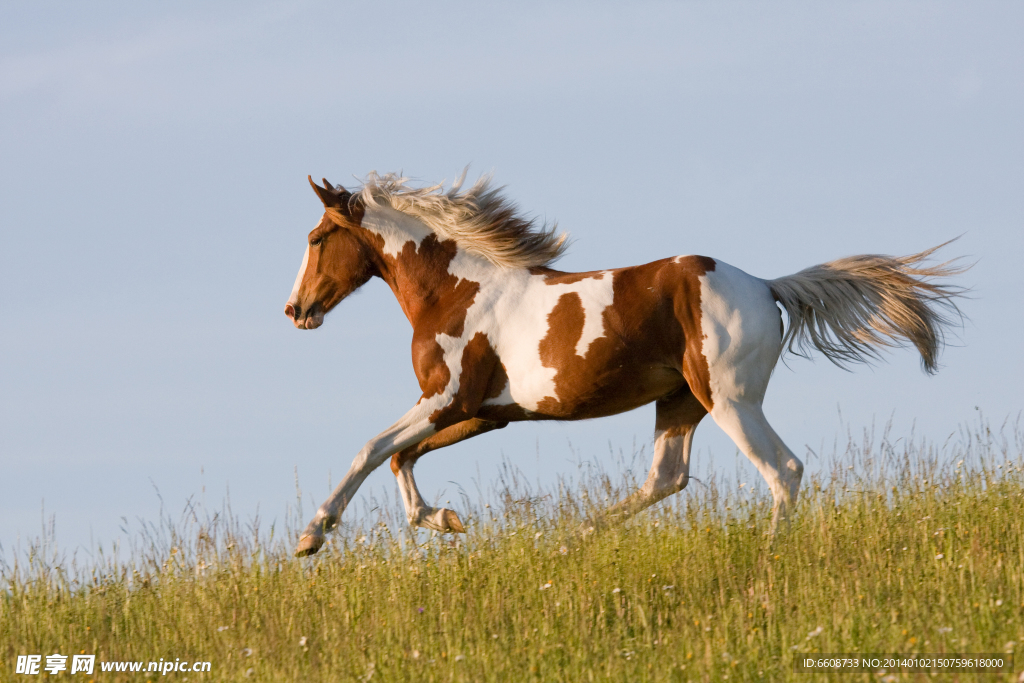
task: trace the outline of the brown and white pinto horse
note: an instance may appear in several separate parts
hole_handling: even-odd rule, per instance
[[[426,506],[413,479],[414,462],[426,453],[521,420],[582,420],[616,414],[656,401],[654,460],[644,486],[608,511],[628,516],[687,486],[691,443],[697,424],[708,413],[757,467],[774,496],[772,529],[796,500],[804,466],[768,424],[761,407],[771,372],[784,349],[799,353],[814,347],[839,364],[876,357],[878,347],[911,342],[920,351],[925,369],[931,373],[960,289],[932,281],[964,270],[954,264],[920,265],[935,249],[908,257],[856,256],[812,267],[794,275],[766,281],[706,256],[678,256],[635,267],[579,273],[559,272],[548,267],[566,248],[565,238],[520,217],[510,203],[483,178],[472,189],[460,191],[461,179],[451,187],[409,188],[401,177],[372,175],[355,194],[325,182],[322,188],[310,180],[326,211],[312,233],[285,312],[299,329],[319,328],[326,313],[373,276],[388,283],[413,327],[412,360],[423,395],[412,409],[361,449],[343,480],[308,525],[295,552],[298,556],[316,553],[367,475],[390,457],[410,524],[445,532],[465,531],[455,511]],[[786,331],[778,303],[788,314]]]

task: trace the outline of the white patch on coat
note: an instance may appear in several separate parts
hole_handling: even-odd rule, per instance
[[[297,303],[297,295],[307,268],[309,256],[309,246],[307,245],[300,268],[292,289],[287,303],[294,305]]]
[[[509,379],[507,387],[500,396],[485,401],[485,405],[504,405],[513,402],[529,410],[536,410],[540,402],[549,397],[557,397],[555,386],[556,369],[543,366],[540,356],[540,343],[549,333],[549,317],[561,297],[569,292],[579,294],[585,316],[582,335],[575,348],[576,355],[584,357],[593,341],[606,335],[603,313],[612,303],[614,273],[609,271],[568,284],[547,284],[543,275],[531,275],[525,271],[510,272],[492,285],[497,296],[489,312],[489,319],[480,321],[504,366]]]
[[[576,346],[576,355],[585,358],[591,344],[595,340],[604,336],[604,326],[603,313],[605,309],[613,303],[614,293],[612,283],[613,275],[608,271],[603,271],[599,276],[579,281],[588,285],[579,291],[584,311],[584,324],[581,337]],[[607,284],[602,282],[607,274],[608,278]]]
[[[576,346],[576,354],[584,358],[593,341],[605,335],[603,311],[613,303],[613,273],[609,270],[569,284],[546,284],[544,275],[531,275],[526,269],[503,269],[495,267],[482,258],[459,248],[449,267],[449,272],[459,278],[478,283],[480,287],[467,313],[461,338],[440,334],[435,338],[444,351],[444,359],[452,378],[446,394],[453,396],[461,382],[462,353],[467,343],[482,331],[505,367],[509,379],[500,396],[484,400],[484,405],[504,405],[517,404],[528,410],[536,410],[540,402],[549,397],[557,397],[555,381],[556,369],[543,366],[540,356],[540,342],[547,336],[549,329],[548,316],[565,293],[578,293],[584,312],[584,323],[581,337]]]
[[[700,277],[701,289],[701,327],[704,337],[702,351],[708,363],[712,401],[716,407],[721,402],[755,402],[760,406],[773,369],[781,349],[781,314],[765,282],[723,262],[716,260],[716,268]]]
[[[384,241],[383,252],[388,255],[396,257],[401,253],[404,246],[407,242],[412,241],[417,251],[423,239],[434,233],[418,219],[388,207],[379,205],[370,205],[366,209],[360,226],[382,237]]]

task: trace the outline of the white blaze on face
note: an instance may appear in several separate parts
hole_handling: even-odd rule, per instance
[[[297,299],[298,291],[301,285],[308,264],[309,252],[309,246],[307,245],[302,262],[302,263],[292,289],[288,302],[289,304],[294,305],[297,303]]]

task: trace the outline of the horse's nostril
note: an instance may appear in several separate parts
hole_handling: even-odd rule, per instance
[[[296,308],[290,303],[286,305],[284,312],[290,318],[294,320],[297,314]]]

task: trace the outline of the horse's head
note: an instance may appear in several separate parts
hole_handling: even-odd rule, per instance
[[[367,282],[377,271],[370,249],[359,236],[362,209],[350,201],[353,195],[341,187],[334,187],[324,178],[324,187],[317,186],[309,177],[310,184],[325,206],[325,212],[317,227],[308,235],[308,245],[297,277],[284,311],[298,329],[315,329],[323,323],[324,315],[355,290]]]

